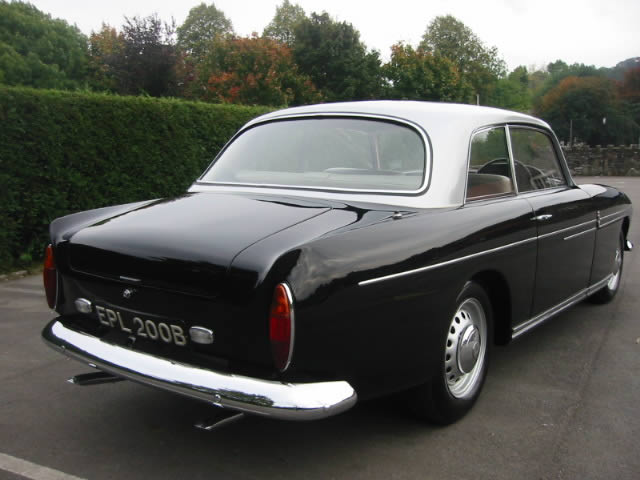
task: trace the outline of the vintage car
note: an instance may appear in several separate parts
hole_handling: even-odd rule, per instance
[[[487,373],[492,346],[503,345],[587,297],[601,303],[611,300],[619,289],[632,209],[628,196],[609,186],[574,184],[555,135],[544,121],[520,113],[468,105],[398,101],[372,101],[295,107],[266,114],[248,123],[231,139],[200,178],[181,196],[74,213],[52,222],[43,275],[48,303],[59,315],[44,328],[43,340],[55,349],[98,370],[71,379],[81,385],[127,379],[209,402],[221,411],[262,415],[285,420],[316,420],[345,411],[362,399],[403,391],[409,407],[420,417],[443,425],[457,420],[470,409],[480,392]]]

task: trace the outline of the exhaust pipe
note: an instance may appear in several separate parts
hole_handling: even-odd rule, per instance
[[[211,431],[240,420],[245,417],[245,413],[217,408],[215,409],[219,411],[214,415],[216,416],[208,417],[195,423],[195,428],[206,431]]]

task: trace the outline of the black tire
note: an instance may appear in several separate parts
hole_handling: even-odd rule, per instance
[[[446,425],[455,422],[470,410],[479,396],[487,374],[493,334],[493,313],[490,301],[484,289],[474,282],[467,282],[458,296],[451,317],[444,326],[447,330],[442,334],[441,363],[430,381],[413,389],[410,393],[409,401],[412,409],[416,415],[432,423]]]
[[[622,231],[620,233],[618,245],[616,249],[612,271],[612,277],[605,286],[590,296],[589,299],[592,303],[603,304],[611,302],[616,295],[620,287],[624,260],[624,235]]]

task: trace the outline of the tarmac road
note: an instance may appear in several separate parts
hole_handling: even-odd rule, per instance
[[[251,417],[210,433],[194,429],[193,423],[208,414],[208,405],[128,382],[80,388],[64,382],[69,376],[91,370],[48,349],[40,340],[40,330],[52,316],[45,303],[39,275],[0,284],[0,479],[157,479],[368,478],[501,479],[640,479],[640,324],[637,319],[640,311],[640,178],[578,178],[579,183],[607,183],[627,191],[636,207],[630,238],[638,248],[626,256],[621,290],[612,304],[601,306],[581,303],[508,346],[496,349],[483,394],[472,412],[455,425],[440,429],[414,421],[391,399],[365,403],[340,416],[312,423],[286,423]]]

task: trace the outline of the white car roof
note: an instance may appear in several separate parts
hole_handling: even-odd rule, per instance
[[[472,131],[483,126],[501,123],[527,123],[549,128],[547,123],[537,118],[525,114],[496,108],[464,104],[433,102],[384,100],[377,101],[367,101],[319,104],[307,106],[293,107],[268,113],[253,120],[248,125],[259,122],[288,116],[322,114],[354,114],[387,116],[410,121],[421,126],[428,132],[445,123]]]

